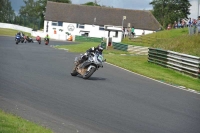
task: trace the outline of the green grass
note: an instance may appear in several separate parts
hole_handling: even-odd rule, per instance
[[[187,88],[195,90],[200,91],[200,80],[181,73],[168,68],[165,68],[161,66],[151,63],[150,64],[147,60],[148,57],[147,56],[131,55],[127,52],[116,50],[104,50],[104,56],[109,63],[119,66],[126,69],[151,78],[156,79],[163,82],[171,84],[177,86],[184,86]],[[93,46],[97,46],[98,44],[99,43],[89,42],[80,42],[80,44],[72,45],[65,45],[55,47],[57,48],[65,48],[69,50],[70,52],[83,53],[89,48]],[[120,55],[122,54],[127,54],[125,55]]]
[[[134,45],[145,46],[154,48],[158,48],[166,50],[169,50],[182,53],[188,54],[196,56],[200,56],[200,34],[196,35],[188,35],[188,28],[182,28],[180,29],[175,29],[162,31],[151,34],[147,34],[147,35],[132,39],[133,40],[130,40],[127,38],[122,41],[122,43],[127,44]]]
[[[0,35],[7,36],[15,36],[16,33],[20,31],[16,30],[13,30],[5,28],[0,28]],[[27,35],[31,37],[31,34],[26,32],[22,32],[26,35],[27,37]]]
[[[33,123],[29,121],[23,119],[17,116],[10,114],[3,112],[5,111],[0,110],[0,133],[52,133],[52,131],[46,128]]]
[[[127,52],[115,50],[104,50],[104,55],[108,62],[124,68],[137,73],[156,79],[163,82],[171,84],[177,86],[184,86],[188,88],[200,91],[200,80],[191,77],[170,69],[162,67],[158,65],[147,62],[147,56],[132,56]],[[167,49],[175,50],[182,52],[182,51],[186,52],[199,56],[200,52],[199,51],[200,46],[196,44],[200,44],[199,40],[200,36],[187,36],[187,29],[179,29],[175,30],[168,31],[160,32],[149,35],[143,37],[152,39],[152,43],[136,43],[128,39],[123,41],[124,44],[138,45],[154,47],[159,47]],[[0,133],[52,133],[50,130],[16,116],[4,112],[0,110]],[[69,49],[70,52],[83,53],[89,48],[97,45],[100,43],[86,42],[82,42],[79,44],[59,46],[56,48],[64,48]],[[4,35],[13,36],[18,32],[15,30],[4,29],[0,28],[0,35]],[[156,41],[151,38],[156,38],[158,39]],[[159,39],[164,41],[156,42],[160,40]],[[127,55],[120,55],[125,54]]]

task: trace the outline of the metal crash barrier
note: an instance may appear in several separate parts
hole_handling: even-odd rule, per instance
[[[200,57],[188,55],[186,54],[182,54],[177,52],[161,50],[162,49],[149,48],[148,57],[148,62],[150,62],[166,67],[171,68],[175,70],[179,71],[197,78],[200,78]]]

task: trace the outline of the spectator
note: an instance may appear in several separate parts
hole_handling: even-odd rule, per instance
[[[194,19],[192,21],[192,25],[196,25],[197,21],[198,20]]]
[[[170,30],[171,28],[171,24],[168,24],[167,30]]]
[[[198,16],[198,19],[196,24],[197,28],[197,33],[200,33],[200,16]]]
[[[183,27],[183,28],[186,27],[186,21],[185,23],[184,19],[182,19],[181,24]]]
[[[182,26],[180,22],[178,22],[178,28],[182,28]]]
[[[129,29],[125,28],[125,39],[128,35],[128,30]]]
[[[178,26],[177,22],[175,20],[174,22],[174,28],[176,29]]]
[[[134,27],[134,25],[131,29],[131,35],[134,37],[135,34],[134,29],[135,31]]]
[[[188,23],[188,27],[191,27],[192,23],[191,18],[189,18]]]

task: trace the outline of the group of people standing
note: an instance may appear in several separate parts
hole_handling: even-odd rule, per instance
[[[190,27],[194,27],[192,28],[197,29],[198,33],[200,33],[200,16],[198,16],[198,19],[193,19],[189,18],[188,20],[183,19],[178,22],[176,21],[175,20],[173,25],[169,24],[167,28],[169,30],[173,28],[175,29],[179,28]]]
[[[133,25],[132,28],[123,28],[123,38],[125,38],[129,36],[130,39],[132,35],[133,38],[135,35],[135,29]]]

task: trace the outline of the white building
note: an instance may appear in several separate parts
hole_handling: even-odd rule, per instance
[[[48,1],[46,9],[44,25],[44,30],[45,34],[49,34],[51,38],[65,40],[69,33],[70,35],[77,36],[75,35],[84,36],[102,38],[112,37],[112,41],[117,42],[121,42],[122,36],[122,28],[130,28],[134,25],[136,35],[141,35],[144,29],[146,34],[151,33],[159,29],[160,25],[151,13],[150,11],[136,10],[130,10],[124,9],[112,8],[93,6],[77,5],[64,3],[60,3],[52,2]]]

